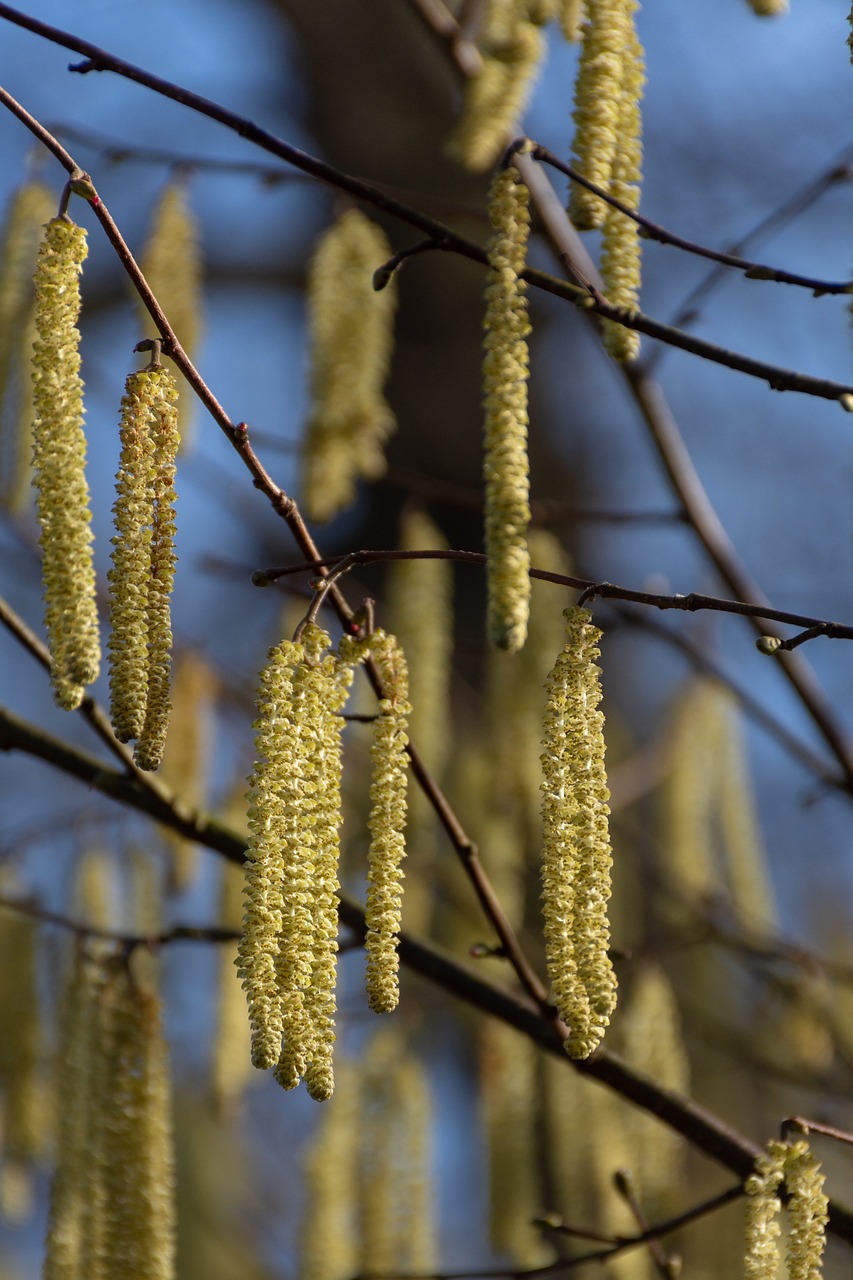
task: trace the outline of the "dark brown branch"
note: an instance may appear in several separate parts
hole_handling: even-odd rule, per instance
[[[374,186],[345,173],[267,132],[250,120],[180,86],[156,76],[88,42],[0,3],[0,17],[55,43],[84,54],[88,61],[70,69],[80,71],[110,71],[140,84],[235,131],[240,136],[316,178],[421,230],[441,249],[456,253],[484,265],[487,257],[482,246],[459,235],[450,228]],[[826,399],[853,404],[853,385],[822,379],[756,360],[675,329],[642,314],[610,305],[600,294],[528,267],[523,274],[524,279],[539,288],[594,313],[707,360],[767,382],[776,391],[793,391]],[[0,93],[0,101],[14,111],[9,95]],[[144,296],[145,306],[155,315]],[[198,381],[191,383],[199,393]]]
[[[239,940],[240,933],[234,930],[215,926],[204,926],[176,925],[154,934],[129,934],[81,923],[59,913],[53,912],[30,900],[12,898],[0,893],[0,907],[37,920],[43,923],[64,929],[82,937],[91,937],[115,942],[128,949],[138,947],[156,948],[177,941],[186,941],[210,943],[225,943]]]
[[[632,220],[643,230],[645,237],[743,272],[747,278],[794,285],[808,289],[816,296],[847,294],[853,293],[853,281],[832,282],[795,273],[748,260],[730,252],[718,251],[680,236],[639,213],[591,182],[571,166],[562,161],[546,148],[535,143],[531,153],[534,158],[556,169]]]

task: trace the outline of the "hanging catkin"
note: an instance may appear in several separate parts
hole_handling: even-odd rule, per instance
[[[636,3],[632,0],[627,6],[629,29],[623,60],[618,125],[618,143],[613,160],[608,193],[635,212],[639,208],[642,174],[642,126],[640,104],[645,79],[643,50],[636,33],[634,22]],[[605,294],[610,303],[630,311],[638,309],[641,275],[641,241],[637,222],[612,206],[608,206],[603,226],[600,266]],[[619,361],[634,359],[639,355],[640,340],[638,332],[605,318],[603,322],[603,338],[605,349]]]
[[[828,1220],[828,1201],[823,1192],[824,1177],[805,1140],[791,1144],[776,1140],[768,1143],[767,1149],[756,1161],[754,1172],[746,1181],[747,1216],[745,1271],[746,1280],[776,1280],[780,1259],[778,1240],[781,1233],[779,1218],[781,1207],[780,1191],[783,1181],[788,1195],[788,1219],[787,1268],[788,1280],[819,1280],[825,1241],[825,1231]]]
[[[353,674],[349,664],[326,652],[330,636],[313,624],[306,625],[300,642],[285,641],[272,649],[259,685],[255,767],[250,781],[249,840],[246,868],[244,928],[238,952],[238,968],[248,999],[254,1065],[261,1068],[275,1067],[275,1077],[284,1088],[293,1088],[304,1076],[310,1094],[320,1101],[332,1095],[337,923],[342,710]]]
[[[150,366],[127,377],[120,429],[121,455],[114,508],[115,535],[109,580],[111,593],[110,681],[112,722],[119,741],[138,739],[134,758],[142,769],[157,769],[164,749],[170,706],[171,641],[170,602],[175,567],[175,459],[179,443],[176,406],[177,390],[173,376],[164,366]]]
[[[620,143],[620,129],[624,80],[624,59],[631,32],[630,9],[635,0],[588,0],[588,13],[575,89],[573,166],[585,178],[604,190],[609,191],[614,160]],[[606,216],[607,206],[600,198],[574,182],[570,188],[569,213],[576,227],[585,230],[601,226]]]
[[[202,303],[202,261],[199,247],[200,229],[187,201],[184,182],[172,181],[164,187],[153,212],[148,240],[142,256],[141,267],[148,282],[185,352],[191,359],[195,356],[201,331]],[[192,397],[182,397],[180,404],[180,427],[182,447],[186,447]],[[147,311],[140,307],[140,318],[144,329],[149,328],[151,322]]]
[[[19,510],[25,499],[32,446],[32,389],[31,354],[34,337],[33,312],[34,299],[33,274],[43,226],[50,218],[56,206],[56,195],[43,183],[31,181],[21,185],[12,198],[5,219],[0,242],[0,408],[3,420],[3,437],[0,442],[0,497],[13,511]]]
[[[85,477],[86,442],[83,430],[83,385],[80,377],[79,332],[77,326],[80,309],[79,276],[86,253],[85,230],[63,217],[49,221],[39,251],[35,277],[34,410],[33,468],[41,546],[46,628],[51,655],[51,678],[56,702],[66,710],[80,706],[85,686],[96,679],[100,663],[100,653],[88,486]]]
[[[469,169],[482,172],[493,166],[519,126],[519,121],[531,94],[539,67],[546,50],[546,41],[536,22],[545,14],[526,16],[524,10],[530,6],[507,4],[502,0],[492,0],[484,21],[484,36],[482,42],[482,64],[479,70],[467,80],[461,117],[448,144],[449,153]]]
[[[543,844],[542,879],[547,964],[555,1003],[570,1032],[565,1046],[573,1058],[585,1058],[600,1044],[615,1004],[616,981],[608,953],[609,929],[607,916],[612,860],[608,826],[609,800],[604,761],[603,716],[598,707],[601,696],[598,668],[595,664],[601,632],[592,625],[589,610],[577,607],[566,610],[567,642],[548,678],[542,756],[543,778],[542,788]]]
[[[357,209],[347,211],[322,237],[310,266],[308,285],[308,303],[311,338],[311,412],[306,429],[303,457],[302,490],[306,513],[317,522],[330,519],[354,500],[358,478],[376,479],[385,472],[384,444],[396,425],[384,395],[393,344],[393,320],[396,307],[396,287],[393,278],[378,292],[373,289],[373,272],[391,256],[391,248],[382,230]]]
[[[379,630],[371,637],[370,648],[384,692],[373,727],[370,827],[371,839],[368,855],[368,883],[365,918],[367,928],[365,946],[367,954],[366,987],[370,1007],[377,1013],[390,1012],[397,1006],[399,995],[397,948],[401,926],[403,859],[405,852],[408,720],[411,709],[408,699],[408,671],[405,656],[395,636]]]
[[[485,429],[484,434],[485,533],[488,595],[487,633],[492,645],[515,652],[523,646],[527,631],[530,591],[527,533],[530,518],[527,443],[527,382],[529,367],[527,336],[530,330],[521,272],[524,268],[529,226],[528,193],[511,164],[497,175],[490,191],[489,212],[494,233],[488,247],[489,270],[486,294],[484,384]]]

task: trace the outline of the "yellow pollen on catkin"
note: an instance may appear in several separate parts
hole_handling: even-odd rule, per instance
[[[170,605],[177,558],[175,547],[176,528],[175,507],[176,498],[175,485],[176,459],[180,443],[177,409],[177,389],[174,378],[166,368],[150,371],[157,384],[157,396],[152,405],[153,413],[150,427],[153,455],[151,482],[152,511],[150,549],[150,574],[147,597],[147,698],[145,716],[134,754],[135,762],[144,770],[158,769],[164,751],[171,706],[170,699],[172,639]]]
[[[640,105],[645,76],[643,50],[634,28],[634,11],[636,6],[633,2],[629,4],[630,31],[624,57],[617,149],[613,161],[608,193],[634,212],[639,208],[642,159],[642,129]],[[610,303],[630,311],[638,310],[641,275],[641,241],[638,224],[620,210],[608,205],[603,226],[600,266],[605,295]],[[622,362],[638,358],[640,345],[638,332],[606,318],[603,322],[603,338],[605,349],[616,359]]]
[[[75,709],[83,698],[84,686],[96,680],[101,659],[96,602],[89,495],[85,474],[86,443],[83,428],[83,385],[80,377],[79,332],[77,326],[80,309],[79,276],[87,250],[85,230],[68,220],[57,218],[48,223],[39,251],[35,279],[35,339],[33,351],[34,432],[33,461],[37,516],[40,529],[46,628],[51,655],[51,676],[55,700],[65,709]]]
[[[587,0],[587,17],[575,90],[573,166],[585,178],[604,190],[609,191],[614,160],[618,149],[624,77],[624,58],[631,30],[630,13],[634,0]],[[601,226],[606,216],[607,206],[600,198],[574,182],[570,189],[569,214],[578,230],[586,230]]]
[[[530,329],[521,273],[524,268],[530,220],[527,188],[519,182],[513,166],[499,172],[490,192],[489,211],[494,233],[488,247],[489,268],[486,293],[484,383],[485,428],[484,433],[485,537],[488,594],[487,635],[497,648],[515,651],[523,646],[527,630],[530,597],[528,529],[530,519],[529,492],[527,385],[529,366],[527,339]]]
[[[820,1280],[828,1216],[828,1200],[823,1192],[824,1176],[806,1141],[801,1140],[791,1144],[774,1139],[756,1161],[754,1172],[746,1181],[747,1208],[745,1280],[775,1280],[780,1262],[779,1238],[781,1234],[779,1219],[781,1208],[780,1192],[783,1182],[787,1193],[788,1233],[786,1259],[788,1280]]]
[[[565,39],[570,42],[578,42],[582,36],[582,27],[585,15],[585,0],[560,0],[559,7],[559,19],[562,32]]]
[[[397,948],[401,926],[402,888],[406,814],[408,718],[411,708],[408,699],[408,672],[405,657],[395,637],[380,630],[371,637],[370,648],[382,684],[383,694],[374,724],[371,750],[372,778],[370,790],[371,808],[369,823],[371,838],[368,854],[368,884],[365,914],[366,926],[366,987],[370,1008],[377,1013],[390,1012],[397,1006],[399,995]]]
[[[543,828],[542,893],[547,965],[555,1004],[570,1031],[565,1047],[573,1058],[586,1058],[600,1043],[616,1003],[616,979],[608,953],[609,929],[607,910],[612,862],[608,821],[609,814],[602,713],[598,708],[601,696],[599,670],[595,663],[601,632],[592,625],[589,610],[576,607],[566,610],[567,641],[548,678],[542,742],[542,808]]]
[[[373,272],[391,256],[391,248],[382,230],[357,209],[347,211],[322,237],[309,269],[308,301],[311,342],[311,412],[306,429],[303,457],[302,490],[305,509],[311,520],[326,521],[354,501],[358,478],[376,479],[385,473],[384,446],[396,423],[384,395],[393,345],[393,322],[396,306],[396,287],[393,279],[378,293],[372,285]]]

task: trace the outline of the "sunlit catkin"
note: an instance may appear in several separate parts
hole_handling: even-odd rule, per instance
[[[9,436],[0,442],[0,495],[14,510],[19,506],[23,479],[29,466],[31,450],[32,400],[30,357],[32,348],[33,274],[42,228],[55,210],[56,195],[42,182],[30,181],[21,185],[14,194],[7,210],[0,240],[0,408],[4,422],[4,433],[10,428]]]
[[[170,713],[171,656],[172,647],[171,610],[170,604],[177,558],[175,550],[176,522],[175,462],[180,442],[177,413],[177,388],[172,374],[163,367],[151,370],[151,377],[156,379],[157,396],[152,405],[150,432],[153,449],[153,463],[151,471],[151,502],[150,577],[147,596],[147,696],[145,716],[134,754],[135,761],[143,770],[156,770],[159,766],[165,745]]]
[[[562,32],[565,39],[571,42],[576,42],[580,40],[582,35],[582,27],[585,15],[585,0],[560,0],[559,9],[559,19]]]
[[[643,50],[636,33],[634,22],[635,2],[628,3],[629,32],[623,59],[622,85],[618,126],[618,142],[612,166],[608,193],[634,212],[639,208],[642,158],[642,129],[640,103],[645,78]],[[641,271],[641,242],[638,225],[631,217],[609,205],[604,219],[600,265],[605,295],[613,305],[632,311],[638,309]],[[603,338],[605,349],[616,359],[623,361],[637,358],[640,346],[639,333],[606,318],[603,322]]]
[[[494,165],[514,133],[532,91],[538,69],[546,49],[545,37],[534,22],[521,19],[505,26],[505,30],[486,35],[481,68],[466,83],[462,116],[448,144],[449,153],[472,171],[484,171]]]
[[[818,1162],[805,1141],[798,1141],[791,1146],[785,1161],[785,1183],[790,1198],[788,1204],[788,1235],[787,1254],[788,1280],[819,1280],[826,1241],[825,1237],[828,1220],[828,1200],[823,1191],[824,1178]]]
[[[372,286],[373,272],[392,255],[390,245],[381,229],[357,209],[348,210],[322,237],[310,266],[308,285],[309,324],[311,335],[311,385],[312,407],[306,430],[303,457],[302,490],[306,513],[314,520],[327,521],[354,500],[358,478],[375,479],[385,472],[384,444],[396,423],[383,394],[392,352],[396,289],[393,279],[378,293]]]
[[[771,1140],[765,1153],[758,1157],[753,1174],[746,1180],[745,1187],[747,1195],[746,1249],[744,1273],[746,1280],[776,1280],[780,1258],[778,1242],[781,1230],[779,1222],[781,1207],[779,1191],[783,1178],[787,1144]]]
[[[598,668],[595,663],[601,632],[592,625],[590,611],[577,607],[566,610],[567,641],[548,678],[542,743],[543,841],[542,881],[547,963],[555,1004],[571,1030],[565,1047],[573,1058],[585,1058],[600,1044],[615,1004],[616,980],[608,954],[609,928],[607,916],[612,861],[608,823],[609,809],[604,757],[603,715],[598,708],[601,696]]]
[[[515,169],[510,165],[496,176],[490,192],[489,211],[494,233],[488,247],[489,270],[486,293],[484,383],[485,428],[484,435],[485,535],[488,592],[487,631],[490,642],[499,648],[514,651],[523,646],[527,631],[530,591],[527,533],[530,518],[527,443],[527,382],[529,367],[527,339],[530,329],[521,273],[524,268],[530,220],[527,188],[519,182]]]
[[[620,139],[624,78],[624,60],[631,32],[630,10],[634,0],[587,0],[587,18],[575,88],[573,166],[585,178],[606,191],[610,189],[612,170]],[[601,199],[577,183],[571,183],[568,212],[579,231],[601,226],[607,213],[607,206]]]
[[[34,409],[33,465],[37,515],[40,528],[46,628],[51,655],[51,676],[55,700],[65,709],[75,709],[83,698],[84,686],[93,682],[99,672],[100,654],[88,486],[85,477],[86,442],[83,430],[83,386],[80,374],[78,317],[80,310],[79,276],[86,253],[85,230],[63,217],[48,222],[39,252],[35,278]]]
[[[295,775],[296,760],[289,716],[293,695],[292,680],[298,664],[304,660],[304,649],[300,643],[285,641],[271,649],[259,679],[255,727],[255,761],[249,787],[249,837],[245,868],[243,932],[238,950],[238,970],[247,998],[252,1041],[251,1049],[252,1063],[261,1070],[275,1066],[281,1049],[282,1019],[276,968],[276,958],[283,911],[282,894],[285,848],[298,837],[298,815],[289,790]]]
[[[370,648],[384,691],[374,723],[371,756],[372,766],[370,828],[371,840],[368,855],[368,884],[365,917],[367,929],[365,943],[367,955],[366,984],[369,1006],[377,1013],[389,1012],[397,1006],[399,995],[398,977],[399,961],[397,951],[401,926],[403,859],[405,852],[405,828],[407,805],[407,718],[411,710],[408,698],[408,671],[405,657],[395,637],[380,630],[371,637]]]

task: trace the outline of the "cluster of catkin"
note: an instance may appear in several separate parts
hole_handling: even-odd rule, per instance
[[[51,678],[56,701],[67,710],[79,706],[86,686],[97,678],[100,664],[100,642],[95,587],[89,492],[85,473],[86,443],[83,427],[83,386],[79,370],[79,278],[86,252],[86,232],[64,215],[47,222],[36,264],[33,360],[33,477],[42,551],[46,627],[51,657]],[[114,511],[115,531],[110,582],[112,631],[109,643],[111,711],[116,736],[124,742],[136,739],[135,760],[142,769],[157,769],[164,749],[170,702],[171,648],[170,602],[175,570],[175,459],[179,443],[175,380],[157,361],[128,377],[121,408],[121,454]]]
[[[274,1068],[275,1079],[287,1089],[305,1079],[310,1096],[323,1101],[333,1093],[333,1046],[335,1038],[338,877],[343,710],[356,666],[370,654],[383,691],[373,729],[369,864],[366,912],[367,990],[370,1007],[379,1013],[392,1010],[398,1001],[398,963],[407,778],[406,766],[408,683],[405,659],[394,637],[379,630],[364,641],[345,636],[334,653],[327,632],[309,622],[297,641],[283,641],[272,649],[259,681],[254,767],[249,790],[249,841],[246,866],[244,926],[238,953],[238,969],[246,991],[252,1037],[252,1062],[260,1069]]]
[[[59,1082],[61,1099],[56,1170],[52,1186],[44,1280],[87,1280],[94,1275],[109,1280],[172,1280],[174,1273],[174,1183],[168,1063],[162,1032],[159,1004],[153,992],[135,979],[127,964],[117,958],[97,964],[80,954],[65,996]]]
[[[828,1220],[828,1201],[823,1191],[824,1176],[806,1141],[791,1142],[770,1141],[765,1152],[757,1159],[754,1172],[746,1181],[747,1203],[747,1233],[745,1270],[746,1280],[776,1280],[781,1260],[778,1242],[781,1231],[779,1220],[782,1206],[780,1194],[783,1184],[787,1195],[788,1237],[786,1255],[788,1280],[820,1280],[825,1242],[825,1231]]]
[[[610,897],[612,860],[608,820],[609,814],[599,668],[595,664],[601,632],[592,624],[589,610],[576,606],[566,611],[567,641],[548,678],[542,747],[542,809],[543,831],[542,893],[547,965],[555,1004],[569,1031],[565,1049],[574,1058],[585,1058],[600,1044],[616,1003],[616,980],[609,954],[608,902]]]
[[[643,51],[634,26],[638,0],[588,0],[588,12],[575,88],[573,166],[586,179],[633,211],[639,208],[642,159],[640,103],[645,79]],[[637,222],[578,183],[572,183],[568,213],[579,230],[602,228],[601,270],[605,293],[610,303],[630,311],[638,307],[640,283],[640,243]],[[612,321],[604,321],[603,337],[606,349],[618,360],[633,359],[639,352],[639,334]]]

